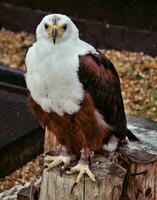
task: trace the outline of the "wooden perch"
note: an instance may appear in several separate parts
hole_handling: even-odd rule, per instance
[[[87,199],[94,200],[99,199],[118,200],[120,197],[122,190],[123,181],[125,176],[126,170],[119,165],[114,163],[102,155],[97,155],[97,156],[96,160],[100,163],[99,164],[95,163],[91,168],[92,170],[95,174],[97,178],[97,182],[93,182],[86,176],[84,176],[83,180],[77,185],[73,191],[72,195],[71,193],[71,189],[75,181],[76,177],[76,175],[68,175],[64,174],[61,178],[59,172],[60,167],[57,168],[50,172],[46,170],[44,171],[43,176],[43,180],[41,188],[40,196],[40,200],[59,200],[63,199],[65,200],[82,199],[80,200]]]
[[[40,200],[70,200],[74,199],[83,200],[96,200],[94,199],[103,200],[157,200],[157,132],[157,128],[155,128],[154,123],[152,124],[147,121],[143,124],[135,118],[129,120],[128,126],[133,132],[140,140],[139,142],[131,142],[127,145],[118,148],[117,151],[116,156],[118,159],[118,163],[111,161],[111,158],[114,158],[114,155],[107,155],[104,151],[101,155],[96,153],[96,160],[101,162],[98,164],[94,163],[91,169],[96,175],[98,180],[96,182],[92,182],[88,177],[84,176],[84,178],[75,188],[72,195],[70,192],[76,177],[76,175],[68,175],[64,174],[63,177],[60,177],[59,172],[59,167],[54,169],[50,172],[44,171],[43,176],[43,181],[41,187]],[[45,150],[49,150],[52,145],[51,140],[46,140],[45,142],[49,148]],[[47,133],[46,138],[50,138]],[[154,127],[154,130],[150,129]]]
[[[131,156],[126,154],[125,149],[120,159],[121,161],[122,166],[126,169],[127,169],[127,173],[124,182],[123,186],[122,199],[125,200],[157,200],[157,157],[154,155],[149,154],[146,152],[135,150],[131,153],[136,154],[142,155],[141,159],[137,159],[137,163],[135,158]]]

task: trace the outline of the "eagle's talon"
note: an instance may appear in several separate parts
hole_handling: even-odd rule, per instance
[[[53,150],[48,150],[50,151],[47,151],[39,155],[39,157],[45,158],[45,157],[49,155],[49,153]]]
[[[71,190],[71,194],[72,194],[74,189],[77,184],[76,181],[72,186]]]
[[[67,171],[67,174],[72,174],[78,172],[79,172],[79,176],[78,174],[77,178],[75,182],[76,184],[80,181],[84,174],[87,174],[92,181],[96,181],[95,176],[91,171],[89,168],[89,165],[86,165],[78,163],[78,164],[70,169],[70,171]]]
[[[69,165],[71,158],[70,156],[63,156],[61,155],[57,156],[53,156],[47,155],[45,158],[46,165],[48,166],[48,171],[49,171],[53,168],[63,163],[64,163],[65,167],[67,165]]]
[[[60,175],[62,178],[63,173],[71,169],[70,168],[69,166],[63,165],[60,170]]]
[[[45,169],[49,168],[48,167],[45,163],[44,168]]]
[[[45,153],[41,153],[43,154],[39,155],[39,157],[44,158],[48,155]]]

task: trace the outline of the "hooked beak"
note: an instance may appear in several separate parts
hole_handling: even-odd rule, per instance
[[[53,28],[52,31],[52,36],[54,45],[55,44],[57,36],[58,36],[58,33],[56,28]]]

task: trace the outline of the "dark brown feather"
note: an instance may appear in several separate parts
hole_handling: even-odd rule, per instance
[[[122,140],[126,137],[127,133],[126,118],[124,110],[124,106],[122,97],[121,93],[120,82],[118,74],[115,68],[111,62],[103,55],[101,53],[97,54],[92,54],[90,53],[79,57],[80,60],[79,77],[83,85],[85,90],[92,96],[93,100],[95,106],[98,110],[103,116],[106,122],[114,127],[114,131],[110,132],[113,133],[118,139]]]

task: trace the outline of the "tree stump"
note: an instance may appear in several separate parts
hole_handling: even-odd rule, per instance
[[[114,200],[119,200],[121,195],[123,182],[125,176],[126,170],[118,164],[115,163],[102,155],[97,154],[96,161],[91,167],[92,171],[93,171],[97,178],[97,182],[93,182],[86,176],[84,176],[80,183],[76,186],[71,195],[71,189],[75,181],[76,177],[76,175],[70,175],[64,174],[61,178],[59,172],[60,167],[54,169],[50,172],[48,172],[45,168],[43,175],[43,181],[41,186],[40,199],[41,200],[72,200],[76,199],[81,200],[87,199],[85,200],[97,200],[101,199]]]
[[[128,145],[122,146],[117,149],[116,156],[118,160],[118,164],[115,160],[117,159],[110,160],[116,155],[110,155],[103,152],[96,154],[96,160],[100,162],[94,163],[91,167],[92,171],[96,174],[97,180],[96,182],[92,182],[86,175],[79,184],[75,188],[71,195],[71,188],[76,178],[76,175],[68,175],[64,174],[61,178],[59,172],[60,167],[56,168],[49,172],[45,169],[43,173],[43,178],[40,195],[40,200],[70,200],[74,199],[85,200],[96,200],[94,199],[103,200],[157,200],[157,132],[157,126],[156,124],[142,119],[142,124],[141,119],[137,118],[129,118],[128,127],[140,140],[139,142],[130,142]],[[52,145],[49,139],[49,147]]]
[[[138,142],[130,142],[127,146],[121,147],[118,150],[120,154],[119,155],[121,165],[128,171],[124,180],[122,195],[121,199],[126,200],[157,200],[157,124],[153,122],[141,118],[135,117],[128,117],[128,128],[141,140]]]

